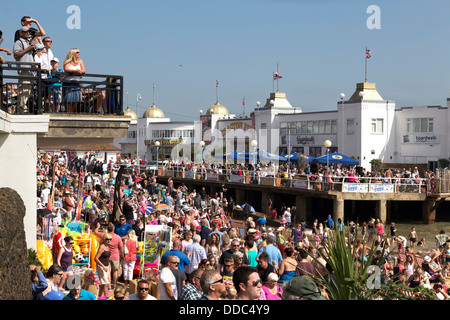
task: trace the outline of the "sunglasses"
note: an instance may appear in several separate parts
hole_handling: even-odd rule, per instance
[[[223,283],[224,281],[222,277],[221,279],[216,281],[210,284],[213,285],[217,283]]]
[[[150,289],[148,287],[144,288],[145,287],[139,287],[139,291],[140,290],[148,291]]]
[[[124,296],[117,296],[116,295],[115,300],[123,300],[124,298]]]
[[[179,262],[167,262],[169,263],[177,265],[179,265]]]
[[[253,281],[251,285],[254,287],[256,287],[260,284],[262,284],[261,280],[259,279],[254,281]]]
[[[227,264],[229,265],[224,265],[224,267],[232,267],[234,265],[231,264]]]

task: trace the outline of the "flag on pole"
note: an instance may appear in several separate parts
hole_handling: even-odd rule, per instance
[[[242,104],[245,105],[245,95],[243,98]]]
[[[273,80],[275,80],[283,78],[278,72],[274,72],[273,76]]]
[[[371,58],[371,51],[368,49],[366,49],[366,58],[369,58],[367,59]]]
[[[216,80],[216,86],[217,88],[219,83],[218,80]]]

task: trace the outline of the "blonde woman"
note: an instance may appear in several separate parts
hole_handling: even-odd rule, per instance
[[[77,103],[81,103],[83,101],[81,87],[80,83],[76,83],[82,79],[82,77],[86,72],[83,60],[80,57],[80,51],[76,48],[70,49],[64,62],[63,63],[63,68],[65,73],[63,81],[63,92],[64,100],[66,107],[66,112],[72,113],[76,111],[77,107]]]
[[[222,251],[220,247],[220,239],[218,234],[211,234],[209,241],[206,245],[205,248],[208,256],[209,254],[213,255],[216,259],[217,262],[222,253]]]
[[[102,241],[98,249],[97,253],[95,257],[96,267],[97,274],[100,282],[99,288],[99,292],[98,296],[100,297],[108,295],[109,286],[111,281],[110,280],[110,271],[109,262],[111,253],[109,248],[109,244],[112,239],[112,235],[108,233],[105,233],[102,239]]]
[[[128,232],[128,239],[125,239],[124,249],[125,253],[124,258],[122,262],[123,272],[124,281],[126,286],[128,286],[129,282],[133,280],[133,272],[137,257],[137,250],[139,245],[135,230],[131,229]]]

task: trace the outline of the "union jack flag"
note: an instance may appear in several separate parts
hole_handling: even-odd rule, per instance
[[[366,49],[366,58],[370,58],[371,57],[371,53],[370,50]]]
[[[283,78],[278,72],[274,72],[273,77],[274,81],[275,80]]]
[[[219,83],[218,80],[216,80],[216,86],[217,88]]]

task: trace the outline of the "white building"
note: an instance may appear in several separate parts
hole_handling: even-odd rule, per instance
[[[330,152],[338,152],[358,160],[361,166],[370,169],[371,159],[380,159],[383,163],[402,164],[425,164],[434,169],[439,158],[449,158],[450,143],[447,139],[450,115],[448,106],[425,106],[396,109],[394,100],[386,100],[377,92],[375,83],[356,83],[355,92],[348,99],[342,94],[335,110],[302,113],[302,109],[293,107],[283,92],[272,92],[263,106],[255,108],[250,117],[238,118],[217,101],[204,115],[201,111],[199,121],[185,122],[171,122],[157,106],[150,107],[139,120],[133,119],[134,115],[126,110],[125,114],[129,113],[132,118],[129,137],[121,142],[123,152],[133,153],[136,148],[136,122],[139,122],[140,151],[141,159],[155,160],[156,149],[154,143],[160,140],[160,157],[170,157],[172,148],[179,143],[190,144],[197,147],[201,140],[206,142],[205,152],[212,140],[211,133],[217,130],[224,136],[229,132],[239,129],[250,132],[248,129],[255,129],[244,140],[256,139],[260,150],[281,154],[297,152],[316,157],[326,154],[325,140],[331,140]],[[236,142],[227,141],[227,151],[236,146]]]

